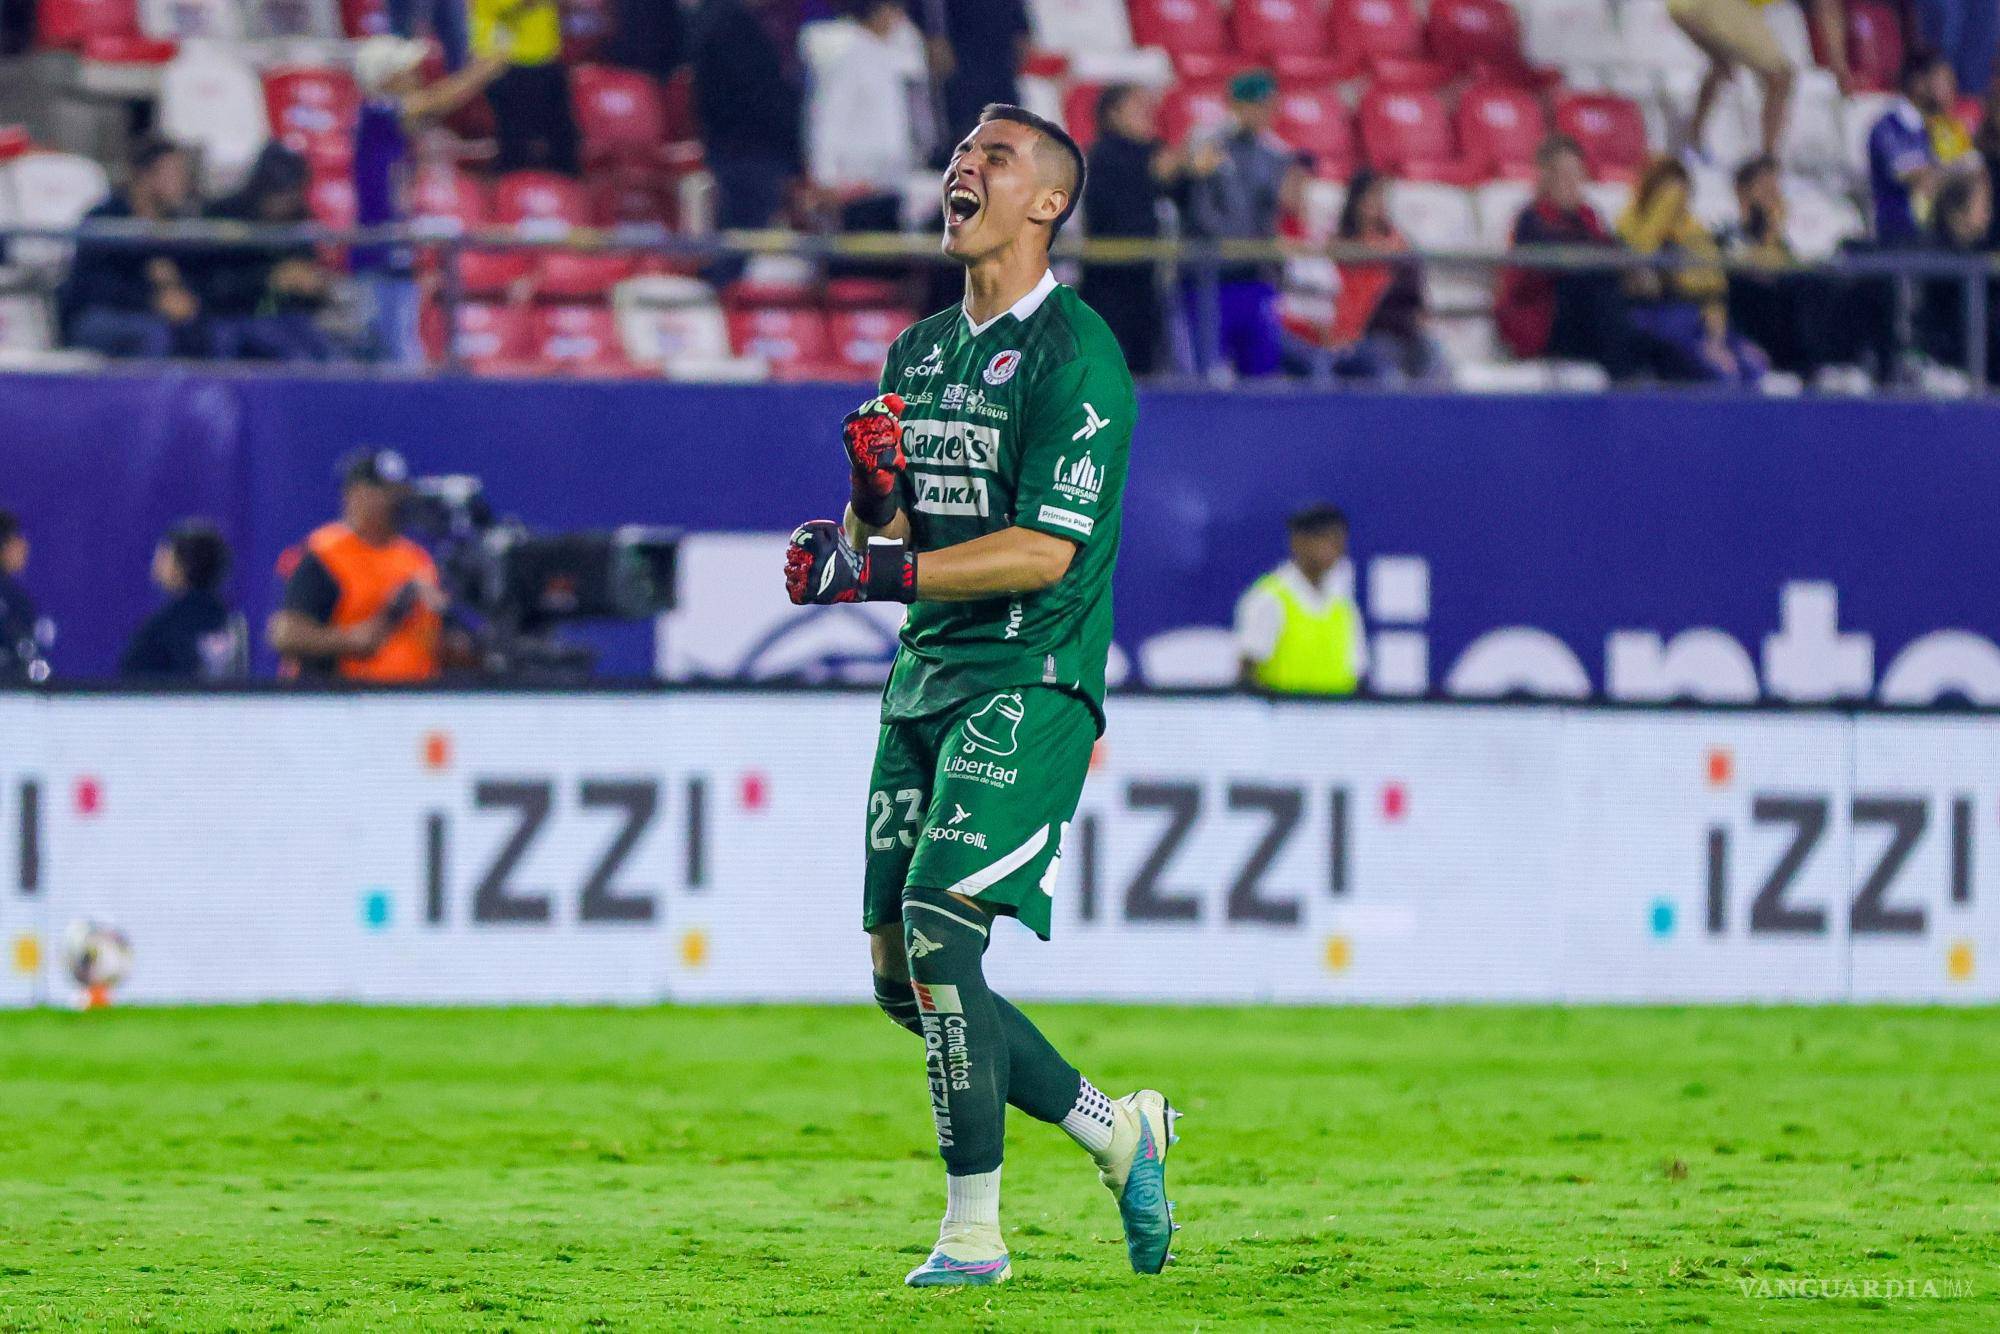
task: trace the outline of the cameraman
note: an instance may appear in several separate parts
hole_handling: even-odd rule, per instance
[[[441,673],[444,599],[433,560],[423,548],[399,534],[400,510],[408,494],[408,468],[401,455],[389,449],[363,449],[342,461],[342,519],[319,528],[280,565],[289,568],[282,606],[266,628],[269,646],[287,659],[287,674],[310,679],[340,679],[377,683],[409,683],[433,680]]]

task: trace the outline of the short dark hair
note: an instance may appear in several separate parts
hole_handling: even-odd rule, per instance
[[[205,519],[191,518],[178,523],[169,531],[165,541],[190,588],[211,593],[227,574],[232,554],[226,540],[215,524]]]
[[[1913,81],[1925,74],[1940,63],[1946,63],[1945,55],[1937,49],[1918,43],[1906,51],[1899,74],[1898,88],[1906,90]]]
[[[1291,514],[1286,521],[1288,533],[1295,536],[1312,534],[1337,530],[1344,532],[1348,529],[1348,520],[1343,510],[1330,502],[1316,502],[1305,505]]]
[[[1074,184],[1064,208],[1051,225],[1051,243],[1081,202],[1085,181],[1086,167],[1084,155],[1075,140],[1062,126],[1025,108],[1013,104],[993,103],[984,107],[979,118],[979,124],[1001,121],[1021,124],[1033,129],[1062,150],[1069,160],[1074,176]]]
[[[129,154],[129,160],[132,173],[136,175],[145,173],[163,158],[184,152],[183,147],[171,140],[159,135],[145,135],[132,144]]]
[[[1735,172],[1733,180],[1736,190],[1747,189],[1757,178],[1769,172],[1775,172],[1779,170],[1778,160],[1770,154],[1759,154],[1745,161]]]
[[[1546,168],[1560,155],[1569,154],[1580,158],[1584,157],[1581,145],[1574,137],[1564,133],[1554,133],[1545,137],[1536,148],[1535,160],[1538,167]]]
[[[1343,240],[1355,239],[1359,234],[1361,205],[1370,191],[1385,182],[1385,178],[1369,168],[1363,167],[1356,171],[1349,183],[1336,228],[1336,239]]]
[[[10,509],[0,508],[0,547],[21,533],[21,524],[18,515]]]

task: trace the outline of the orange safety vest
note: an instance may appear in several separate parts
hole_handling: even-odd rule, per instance
[[[330,624],[338,628],[362,623],[386,607],[404,585],[414,580],[436,587],[439,580],[431,556],[415,542],[399,537],[383,547],[368,543],[341,522],[323,525],[308,538],[306,547],[322,563],[340,590]],[[367,658],[342,658],[337,665],[338,674],[348,679],[378,682],[409,682],[429,680],[439,674],[442,622],[438,613],[420,603],[398,626],[375,654]]]

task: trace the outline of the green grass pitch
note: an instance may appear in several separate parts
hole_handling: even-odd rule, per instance
[[[931,1241],[943,1199],[915,1040],[863,1009],[395,1010],[288,1008],[0,1014],[0,1329],[698,1328],[777,1319],[794,1327],[1174,1330],[1219,1327],[2000,1329],[2000,1030],[1992,1010],[1786,1009],[1194,1009],[1030,1006],[1059,1045],[1110,1091],[1153,1083],[1189,1111],[1169,1176],[1186,1228],[1168,1274],[1144,1279],[1128,1272],[1112,1206],[1083,1156],[1053,1128],[1011,1116],[1004,1213],[1017,1279],[992,1291],[910,1292],[899,1281]]]

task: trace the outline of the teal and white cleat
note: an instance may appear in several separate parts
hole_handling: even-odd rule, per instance
[[[1142,1089],[1113,1102],[1117,1118],[1112,1149],[1100,1167],[1100,1178],[1117,1199],[1132,1268],[1137,1273],[1158,1274],[1173,1258],[1170,1249],[1173,1234],[1180,1226],[1173,1221],[1173,1206],[1166,1196],[1165,1167],[1168,1148],[1178,1140],[1173,1128],[1181,1113],[1174,1111],[1160,1092]]]
[[[1006,1281],[1012,1275],[1009,1257],[997,1228],[948,1229],[925,1262],[905,1276],[906,1285],[914,1287],[949,1286],[988,1286]]]

